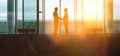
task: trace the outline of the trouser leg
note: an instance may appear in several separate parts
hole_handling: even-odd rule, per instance
[[[57,34],[58,24],[59,23],[54,23],[54,34]]]
[[[67,23],[63,24],[65,25],[65,30],[68,35],[68,24]]]

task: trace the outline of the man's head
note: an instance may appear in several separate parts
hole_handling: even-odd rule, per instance
[[[69,10],[66,8],[65,7],[64,12],[67,12]]]
[[[57,7],[54,8],[56,12],[57,10],[58,12],[58,8]]]

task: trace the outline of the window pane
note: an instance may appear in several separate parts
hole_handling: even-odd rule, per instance
[[[77,18],[75,22],[76,24],[76,28],[75,26],[76,30],[77,34],[78,33],[82,32],[82,0],[77,0],[77,9],[76,14],[77,12]]]
[[[36,0],[24,0],[24,28],[32,29],[36,29]]]
[[[0,34],[7,34],[8,29],[7,24],[7,0],[0,0]]]
[[[18,15],[16,16],[18,16],[17,21],[17,29],[19,29],[23,28],[22,25],[23,27],[22,22],[22,0],[18,0],[17,4],[18,3],[17,11]]]
[[[113,29],[113,32],[116,33],[120,33],[120,0],[113,0],[113,27],[112,25]]]
[[[114,5],[113,9],[114,13],[114,20],[120,20],[120,0],[113,0],[113,5]]]
[[[104,26],[103,22],[104,24],[104,2],[103,4],[104,0],[84,0],[83,3],[83,19],[84,23],[83,24],[85,28],[103,28]]]

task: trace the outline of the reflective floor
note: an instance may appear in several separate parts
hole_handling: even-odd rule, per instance
[[[120,48],[119,50],[120,44],[119,46],[120,41],[119,34],[94,34],[96,35],[92,34],[85,34],[73,35],[75,34],[67,35],[47,35],[43,34],[41,35],[0,35],[0,56],[119,56],[119,54]]]

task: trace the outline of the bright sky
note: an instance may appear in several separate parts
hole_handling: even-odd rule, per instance
[[[25,0],[25,4],[26,2],[25,7],[25,19],[32,19],[37,20],[35,19],[36,17],[36,6],[35,2],[37,1],[34,0]],[[59,9],[59,0],[45,0],[47,1],[46,4],[46,19],[51,20],[53,20],[53,15],[54,7],[58,7]],[[70,19],[74,19],[74,0],[62,0],[62,2],[61,7],[62,5],[61,10],[61,17],[63,17],[64,13],[64,8],[68,8],[68,12],[69,16]],[[0,0],[0,20],[7,20],[7,0]],[[119,14],[120,10],[120,0],[114,0],[114,19],[119,19],[120,21],[120,12]],[[21,1],[23,0],[19,0],[18,11],[18,16],[20,20],[22,16],[21,11]],[[82,11],[78,11],[77,15],[78,13],[78,16],[76,17],[80,18],[81,13],[80,12]],[[93,13],[93,11],[86,10],[90,13]],[[82,4],[81,3],[80,0],[79,0],[78,5]],[[81,10],[80,6],[79,8],[78,6],[78,10]],[[89,8],[88,4],[87,7],[86,5],[87,9]],[[91,3],[91,5],[95,5],[93,4],[95,3]],[[96,6],[92,6],[94,7]]]

